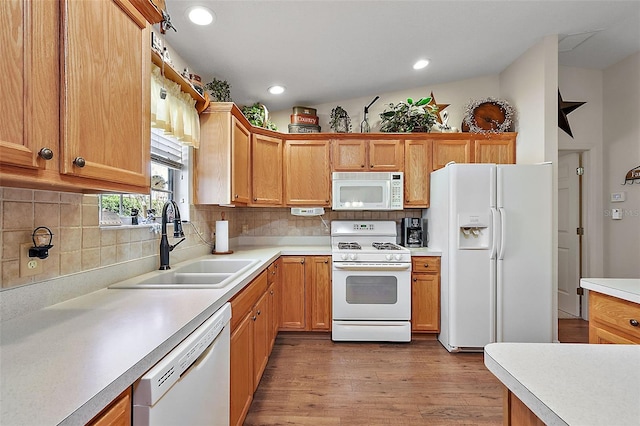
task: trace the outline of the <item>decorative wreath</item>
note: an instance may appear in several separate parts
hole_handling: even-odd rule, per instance
[[[499,133],[511,131],[514,123],[515,114],[515,110],[507,101],[490,97],[485,99],[473,100],[468,103],[465,108],[465,115],[463,119],[463,128],[468,127],[468,132],[479,133]]]

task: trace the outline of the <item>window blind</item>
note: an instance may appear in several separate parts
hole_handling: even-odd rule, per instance
[[[170,136],[164,134],[164,130],[153,128],[151,130],[151,160],[175,169],[182,169],[183,165],[182,149],[183,147],[181,143],[176,139]]]

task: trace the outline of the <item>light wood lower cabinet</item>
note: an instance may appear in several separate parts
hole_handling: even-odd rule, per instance
[[[438,333],[440,330],[440,258],[432,256],[426,257],[412,257],[412,311],[411,318],[412,332],[419,333]]]
[[[524,403],[505,387],[504,386],[503,399],[503,426],[543,426],[545,425]]]
[[[330,331],[331,327],[331,256],[282,256],[281,297],[281,314],[280,331]]]
[[[132,397],[131,388],[129,387],[106,408],[87,424],[89,426],[130,426],[132,417]]]
[[[589,291],[589,343],[608,344],[640,344],[640,304],[635,303],[599,293],[595,291]]]

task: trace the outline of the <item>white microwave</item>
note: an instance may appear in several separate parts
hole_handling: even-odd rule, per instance
[[[332,210],[403,210],[403,172],[332,172]]]

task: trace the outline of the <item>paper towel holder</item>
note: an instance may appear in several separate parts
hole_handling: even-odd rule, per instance
[[[211,254],[218,255],[226,255],[231,254],[235,251],[231,250],[223,251],[216,251],[215,247],[215,243],[214,242],[214,247],[212,250]],[[225,219],[225,213],[223,212],[221,212],[221,220],[224,221]]]

